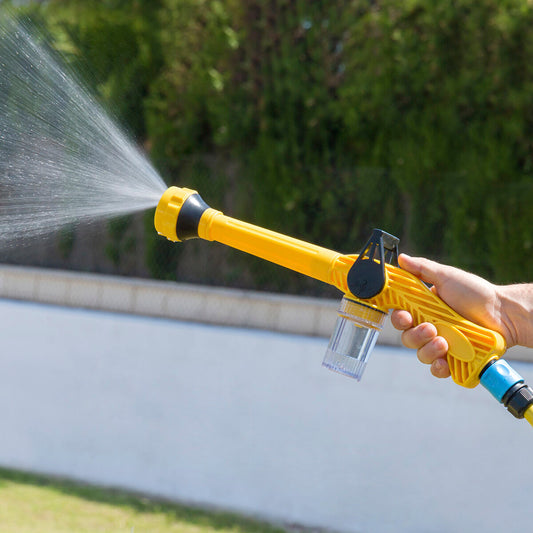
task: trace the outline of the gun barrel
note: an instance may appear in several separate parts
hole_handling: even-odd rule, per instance
[[[155,227],[158,232],[173,241],[177,241],[198,238],[221,243],[313,278],[338,287],[341,291],[346,292],[346,275],[354,259],[353,256],[344,256],[337,252],[226,216],[222,212],[209,207],[195,190],[174,187],[170,187],[161,198],[155,213]]]

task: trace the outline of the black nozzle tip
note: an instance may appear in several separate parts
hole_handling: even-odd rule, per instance
[[[200,220],[203,214],[209,207],[199,194],[195,193],[190,195],[183,204],[179,212],[176,225],[176,233],[178,238],[182,241],[195,238],[198,238],[198,228]]]

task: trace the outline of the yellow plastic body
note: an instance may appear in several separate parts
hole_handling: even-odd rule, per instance
[[[447,359],[452,377],[457,384],[471,388],[476,386],[479,382],[479,375],[488,362],[503,355],[506,350],[506,343],[501,334],[478,325],[466,319],[454,311],[437,296],[423,283],[413,275],[397,267],[386,265],[387,282],[382,292],[374,298],[365,301],[382,309],[406,309],[412,314],[414,323],[429,322],[435,324],[439,335],[445,338],[448,344],[448,352]]]
[[[533,427],[533,405],[532,405],[528,407],[524,415],[524,417]]]
[[[192,195],[197,193],[197,191],[185,188],[169,187],[162,196],[159,202],[155,213],[154,224],[157,232],[173,242],[178,242],[179,240],[176,232],[177,220],[180,210],[184,202]]]
[[[198,228],[198,236],[206,240],[219,242],[324,282],[336,287],[350,298],[372,306],[381,311],[387,312],[391,309],[405,309],[411,313],[415,323],[430,322],[435,324],[439,334],[448,341],[448,361],[452,377],[457,384],[470,388],[478,385],[480,372],[490,360],[500,357],[506,350],[505,341],[500,334],[469,321],[454,311],[413,275],[397,267],[386,265],[386,283],[384,289],[374,298],[362,300],[350,293],[347,282],[348,273],[358,255],[345,255],[229,217],[214,209],[208,208],[201,217]],[[163,196],[156,210],[155,221],[157,231],[171,240],[177,240],[176,225],[179,208],[193,191],[171,187]]]

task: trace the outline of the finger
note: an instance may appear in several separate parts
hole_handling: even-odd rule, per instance
[[[447,354],[448,349],[448,345],[446,341],[443,337],[436,336],[419,349],[417,353],[418,358],[422,363],[427,364],[431,364],[438,359],[445,358]]]
[[[431,366],[430,370],[433,375],[438,378],[446,378],[451,376],[449,366],[446,360],[442,358],[439,358],[434,361]]]
[[[413,326],[413,320],[412,316],[408,311],[402,310],[394,310],[391,315],[391,322],[394,327],[399,330],[407,330]]]
[[[404,254],[400,254],[399,259],[399,265],[404,269],[413,274],[424,281],[433,285],[442,277],[445,266],[425,258],[413,257]]]
[[[402,343],[408,348],[415,349],[419,349],[437,336],[437,331],[435,325],[425,322],[427,323],[422,323],[417,326],[404,331],[402,335]]]

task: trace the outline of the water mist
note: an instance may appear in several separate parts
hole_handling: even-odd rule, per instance
[[[109,117],[95,99],[49,49],[32,37],[29,27],[4,14],[0,19],[0,247],[13,246],[24,242],[25,238],[39,236],[58,230],[65,225],[95,219],[108,218],[149,208],[155,206],[166,186],[153,167],[135,145]]]

